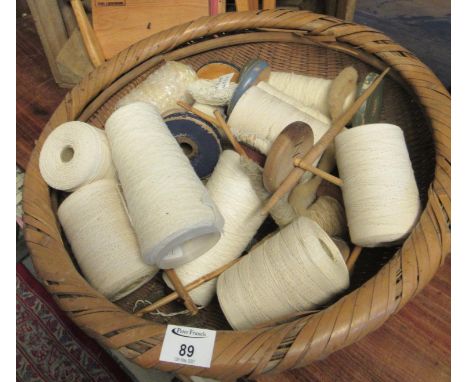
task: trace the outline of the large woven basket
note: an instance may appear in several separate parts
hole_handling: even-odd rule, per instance
[[[376,30],[327,16],[300,11],[273,10],[260,12],[230,13],[200,19],[157,34],[132,46],[91,73],[66,96],[45,127],[34,151],[27,169],[24,190],[26,237],[38,275],[59,305],[79,327],[106,347],[117,349],[127,358],[144,367],[224,379],[281,371],[306,365],[358,340],[384,323],[429,282],[450,250],[450,96],[442,84],[429,69],[410,52]],[[215,302],[195,317],[180,316],[168,322],[218,329],[211,368],[207,369],[160,362],[159,357],[167,320],[150,316],[144,319],[131,315],[136,299],[145,298],[154,301],[167,292],[159,276],[117,304],[110,302],[88,284],[79,272],[56,218],[57,202],[61,196],[48,188],[41,176],[38,167],[38,157],[45,139],[52,130],[65,121],[84,120],[102,128],[117,101],[165,60],[178,60],[190,64],[196,69],[205,63],[221,59],[241,66],[254,57],[266,59],[274,69],[331,78],[347,65],[353,65],[361,75],[371,70],[378,71],[391,66],[391,77],[386,80],[382,120],[403,127],[420,192],[423,210],[420,220],[401,248],[365,249],[357,264],[350,290],[322,311],[297,318],[287,323],[246,331],[231,331]],[[177,302],[170,309],[181,309]]]

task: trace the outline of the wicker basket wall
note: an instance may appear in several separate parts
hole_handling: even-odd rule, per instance
[[[430,281],[450,250],[450,96],[436,76],[410,52],[374,29],[322,15],[301,11],[274,10],[261,12],[230,13],[194,21],[157,34],[129,48],[91,73],[66,96],[45,127],[34,151],[27,169],[24,191],[24,205],[27,240],[36,270],[46,287],[63,310],[86,332],[107,347],[120,350],[122,354],[143,367],[223,379],[277,372],[306,365],[358,340],[384,323],[390,315],[394,314]],[[92,288],[79,273],[56,218],[57,199],[61,198],[44,183],[38,168],[38,156],[45,139],[52,130],[65,121],[81,119],[102,128],[117,101],[165,60],[180,60],[197,68],[207,62],[220,59],[242,65],[254,57],[266,59],[275,70],[288,70],[310,75],[332,78],[346,65],[354,65],[360,73],[392,67],[391,78],[387,78],[382,120],[400,125],[404,130],[419,188],[424,210],[417,225],[402,247],[397,248],[365,250],[357,264],[350,291],[320,312],[303,316],[284,324],[241,332],[230,330],[215,303],[194,318],[179,318],[173,323],[218,329],[211,369],[205,369],[158,362],[165,330],[165,320],[151,317],[143,319],[130,314],[135,300],[143,296],[154,301],[166,293],[159,277],[117,304],[110,302]]]

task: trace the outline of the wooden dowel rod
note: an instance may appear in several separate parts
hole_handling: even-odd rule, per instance
[[[236,139],[231,131],[230,127],[229,127],[219,111],[220,110],[215,110],[214,114],[217,120],[218,124],[224,132],[232,145],[238,154],[240,155],[248,158],[247,154],[243,148]]]
[[[237,258],[214,271],[207,274],[193,281],[185,286],[185,291],[189,292],[202,284],[215,278],[225,271],[240,260],[240,258]],[[179,296],[177,292],[173,292],[152,304],[142,309],[135,313],[135,315],[140,316],[153,311],[177,299]]]
[[[218,124],[217,120],[213,117],[203,112],[196,109],[192,106],[182,101],[177,101],[177,104],[182,107],[186,110],[193,113],[194,114],[217,126],[218,126]]]
[[[83,40],[85,47],[87,51],[92,64],[96,67],[100,66],[105,61],[103,52],[99,42],[91,25],[82,4],[81,0],[71,0],[71,5],[75,15]]]
[[[191,315],[194,315],[198,313],[198,309],[188,292],[184,287],[176,273],[174,269],[166,269],[165,272],[172,284],[178,295],[183,299],[185,307],[190,311]]]
[[[310,172],[331,183],[341,187],[343,184],[343,180],[324,171],[319,168],[305,164],[300,158],[296,158],[295,160],[294,158],[294,165],[306,171]]]
[[[352,272],[354,266],[358,258],[361,253],[363,248],[360,246],[355,246],[352,252],[346,262],[346,266],[347,266],[349,272]]]
[[[320,139],[307,153],[302,159],[303,163],[310,165],[316,161],[324,151],[333,141],[336,136],[352,118],[366,100],[372,94],[388,72],[389,72],[390,68],[386,68],[373,82],[365,91],[362,95],[357,98],[354,103],[333,122],[330,128]],[[266,215],[275,204],[298,183],[304,172],[302,168],[295,167],[289,174],[263,207],[261,213]]]

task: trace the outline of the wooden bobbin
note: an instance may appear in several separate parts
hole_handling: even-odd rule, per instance
[[[219,78],[221,76],[233,73],[233,75],[231,79],[230,82],[237,83],[239,79],[240,73],[239,68],[232,64],[227,62],[219,61],[214,61],[216,62],[211,62],[204,65],[197,70],[197,74],[198,78],[210,80]]]
[[[312,128],[307,124],[298,120],[286,126],[274,141],[268,153],[263,174],[263,183],[266,190],[272,193],[278,188],[293,168],[294,159],[302,156],[314,146],[314,136]]]

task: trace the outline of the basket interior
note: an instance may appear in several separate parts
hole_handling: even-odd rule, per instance
[[[230,62],[240,67],[253,58],[262,58],[269,62],[274,71],[291,71],[300,74],[333,79],[344,67],[351,65],[357,69],[361,80],[366,73],[375,69],[357,59],[345,54],[319,46],[290,43],[259,42],[215,49],[189,57],[180,61],[192,66],[196,70],[206,63],[220,60]],[[403,129],[417,181],[422,205],[426,204],[428,187],[433,179],[435,164],[435,152],[429,124],[414,96],[388,76],[384,81],[384,95],[381,121],[396,124]],[[212,329],[229,329],[230,327],[223,315],[215,298],[210,305],[203,309],[195,316],[184,314],[169,317],[157,315],[146,315],[145,318],[163,324],[187,325]],[[364,249],[355,266],[355,270],[352,275],[350,287],[345,294],[357,288],[374,275],[397,251],[398,247]],[[153,302],[172,292],[165,284],[159,272],[152,280],[136,291],[115,303],[125,310],[132,313],[138,300],[147,300]],[[157,67],[153,67],[110,98],[87,122],[103,129],[106,120],[112,112],[117,101],[143,80]],[[256,241],[277,228],[271,219],[266,220],[254,240]],[[160,309],[163,313],[179,312],[185,309],[182,303],[176,301]],[[143,308],[143,303],[136,308]]]

